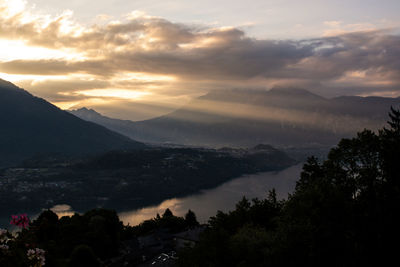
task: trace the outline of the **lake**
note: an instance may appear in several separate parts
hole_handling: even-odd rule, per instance
[[[189,209],[195,212],[198,220],[201,224],[207,222],[209,217],[215,215],[218,210],[224,211],[228,211],[235,208],[235,204],[245,196],[249,199],[256,198],[262,199],[266,197],[269,191],[275,187],[278,198],[286,198],[288,194],[294,190],[295,184],[299,178],[303,163],[288,168],[281,171],[267,172],[241,176],[225,183],[213,189],[205,190],[193,195],[185,197],[168,199],[158,205],[117,213],[124,224],[136,225],[145,220],[155,217],[158,212],[161,216],[168,207],[176,216],[184,216]],[[51,209],[60,216],[70,216],[75,213],[70,206],[65,204],[55,206]],[[9,218],[0,218],[0,227],[8,227]],[[32,215],[31,218],[38,216]]]
[[[269,191],[274,188],[279,198],[286,198],[288,194],[294,190],[295,184],[299,178],[303,164],[299,164],[281,171],[275,172],[266,172],[255,174],[242,176],[225,183],[213,189],[201,191],[200,193],[182,198],[175,198],[166,200],[158,205],[131,211],[119,213],[119,217],[125,224],[136,225],[145,220],[155,217],[158,212],[161,216],[168,207],[172,211],[174,215],[180,216],[184,216],[189,209],[195,212],[199,222],[203,223],[207,222],[208,218],[215,215],[218,210],[224,211],[228,211],[235,208],[235,204],[245,196],[249,199],[256,198],[262,199],[266,197]]]

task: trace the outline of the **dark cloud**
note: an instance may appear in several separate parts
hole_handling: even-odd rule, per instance
[[[44,60],[40,59],[38,60],[14,60],[10,61],[0,62],[0,71],[5,73],[14,74],[40,75],[65,75],[70,73],[79,72],[80,69],[75,68],[70,64],[66,61],[62,60]]]

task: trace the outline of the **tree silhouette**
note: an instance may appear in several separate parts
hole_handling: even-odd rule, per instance
[[[169,218],[174,216],[172,212],[169,208],[167,208],[162,216],[162,218]]]
[[[189,209],[187,213],[185,215],[185,221],[187,226],[191,228],[192,227],[198,226],[199,224],[196,217],[195,213]]]

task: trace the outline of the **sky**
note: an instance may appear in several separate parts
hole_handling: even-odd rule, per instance
[[[294,87],[303,88],[326,97],[349,95],[398,97],[400,93],[400,0],[340,0],[324,1],[308,0],[190,1],[179,0],[171,1],[139,0],[135,1],[117,0],[73,0],[65,1],[43,0],[0,0],[0,78],[14,83],[64,109],[73,109],[83,107],[93,108],[108,116],[126,119],[139,120],[161,115],[188,103],[193,98],[212,90],[236,88],[265,90],[277,87]]]

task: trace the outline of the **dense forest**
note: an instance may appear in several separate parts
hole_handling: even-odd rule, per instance
[[[320,162],[312,156],[304,166],[294,193],[283,201],[278,201],[274,192],[270,192],[267,199],[249,201],[245,199],[238,203],[235,210],[228,213],[220,212],[209,220],[209,226],[199,242],[194,249],[188,249],[179,257],[178,266],[382,266],[391,259],[395,260],[400,231],[400,222],[398,214],[400,210],[400,158],[398,154],[400,150],[400,112],[392,108],[388,128],[384,128],[377,133],[365,130],[352,139],[344,139],[330,151],[327,160]]]
[[[220,212],[210,219],[195,244],[182,249],[175,255],[168,256],[170,265],[157,265],[156,261],[147,261],[152,254],[146,254],[146,248],[141,245],[136,246],[131,243],[145,239],[155,235],[167,237],[180,232],[200,227],[193,212],[189,211],[185,218],[176,217],[168,210],[162,215],[136,226],[124,226],[113,211],[98,209],[83,214],[59,219],[52,211],[45,211],[27,227],[25,216],[13,217],[13,223],[24,228],[14,236],[6,231],[0,232],[0,266],[41,266],[46,258],[46,266],[117,266],[145,264],[160,266],[169,266],[173,264],[180,266],[381,266],[396,256],[400,234],[400,220],[398,214],[400,210],[400,163],[398,154],[400,150],[400,111],[392,109],[387,127],[376,133],[369,130],[362,131],[354,138],[341,140],[337,146],[331,150],[326,160],[321,162],[313,156],[305,163],[295,191],[284,200],[278,200],[273,189],[264,200],[254,199],[250,201],[245,198],[237,204],[236,209],[228,213]],[[167,245],[160,252],[167,252]]]

